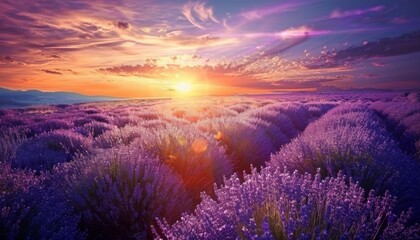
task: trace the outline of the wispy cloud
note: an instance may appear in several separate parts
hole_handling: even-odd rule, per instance
[[[386,64],[382,62],[373,62],[372,65],[376,67],[382,67],[386,66]]]
[[[358,16],[369,13],[376,12],[380,12],[384,10],[385,8],[385,6],[381,5],[377,5],[379,6],[376,6],[364,9],[358,9],[348,10],[342,11],[337,9],[331,12],[330,16],[329,17],[333,19],[336,18],[342,18],[349,17]]]
[[[269,49],[264,52],[264,55],[267,56],[277,55],[282,53],[296,46],[301,44],[306,41],[312,36],[322,35],[326,34],[330,34],[330,31],[320,30],[316,30],[310,27],[306,26],[303,26],[295,28],[292,27],[275,34],[275,36],[280,37],[282,41],[276,44],[273,44]]]
[[[189,2],[182,7],[182,13],[190,23],[196,27],[202,29],[206,29],[205,25],[209,23],[210,22],[216,23],[220,23],[220,22],[214,15],[213,8],[211,7],[206,6],[206,2]]]
[[[193,36],[187,35],[183,32],[179,30],[171,32],[167,33],[164,37],[165,41],[184,46],[214,46],[230,44],[237,42],[238,41],[234,38],[230,37],[226,37],[222,38],[217,36],[213,36],[209,34],[206,34],[198,36]]]
[[[62,75],[62,73],[58,71],[45,69],[40,70],[42,71],[49,74]]]
[[[241,17],[242,16],[248,20],[251,21],[262,19],[267,16],[274,14],[288,12],[293,11],[297,9],[301,6],[305,4],[304,3],[296,1],[297,2],[284,3],[272,6],[246,11],[241,13]]]

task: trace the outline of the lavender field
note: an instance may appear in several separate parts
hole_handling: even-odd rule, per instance
[[[0,110],[0,239],[420,239],[420,92],[345,92],[341,93],[303,93],[251,96],[135,100],[67,105],[54,105]]]

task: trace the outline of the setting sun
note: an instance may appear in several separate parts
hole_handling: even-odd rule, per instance
[[[188,82],[181,82],[175,85],[175,89],[177,92],[181,92],[185,93],[190,91],[191,89],[191,84]]]

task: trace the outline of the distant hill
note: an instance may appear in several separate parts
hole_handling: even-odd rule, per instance
[[[45,92],[37,90],[28,90],[24,91],[20,90],[12,90],[4,88],[0,88],[0,108],[17,108],[35,105],[60,104],[68,104],[90,102],[106,101],[119,100],[119,98],[108,97],[104,96],[89,96],[81,94],[70,92]]]

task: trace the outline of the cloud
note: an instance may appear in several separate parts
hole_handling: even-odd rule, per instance
[[[271,83],[276,87],[282,89],[299,89],[316,88],[323,87],[325,83],[333,82],[334,81],[338,79],[335,78],[331,79],[324,79],[304,80],[284,80]]]
[[[118,21],[119,22],[115,22],[114,25],[115,26],[120,29],[123,30],[128,30],[126,29],[130,28],[130,24],[126,22]]]
[[[310,28],[306,26],[300,26],[302,27],[294,28],[290,28],[283,31],[279,33],[279,36],[283,39],[285,40],[295,38],[305,38],[309,36],[313,30]]]
[[[404,34],[400,36],[391,38],[383,38],[376,41],[366,43],[360,46],[352,47],[336,52],[338,53],[333,57],[337,60],[352,59],[366,59],[374,57],[386,57],[395,56],[413,53],[420,51],[420,31],[416,31],[410,33]]]
[[[185,75],[190,76],[189,79],[197,79],[201,83],[208,82],[216,86],[227,86],[260,89],[282,89],[317,88],[325,83],[352,78],[347,75],[337,75],[337,72],[344,71],[339,69],[324,69],[322,70],[305,68],[299,61],[291,61],[277,57],[279,56],[271,57],[262,56],[258,58],[247,58],[247,61],[225,61],[215,64],[208,64],[206,61],[194,66],[188,65],[173,64],[173,60],[171,64],[157,65],[162,61],[148,61],[144,64],[134,65],[124,65],[98,69],[99,72],[106,74],[130,77],[134,76],[151,79],[158,82],[164,81],[168,82],[174,80],[177,75]]]
[[[372,78],[376,78],[380,76],[379,74],[371,73],[363,73],[359,75],[361,76],[359,77],[367,79]]]
[[[250,21],[258,20],[270,15],[279,13],[290,12],[298,9],[298,7],[303,5],[302,3],[294,2],[295,3],[291,3],[279,4],[274,6],[270,6],[263,8],[256,9],[248,11],[243,12],[242,11],[241,16]]]
[[[65,69],[54,69],[57,71],[70,73],[74,75],[78,75],[79,74],[75,71],[71,69],[67,69],[69,68]]]
[[[180,72],[198,73],[200,72],[224,74],[230,73],[235,73],[239,74],[241,70],[239,66],[233,63],[229,63],[219,64],[213,66],[209,65],[185,66],[174,64],[158,65],[149,60],[146,64],[130,65],[125,65],[99,69],[99,71],[106,73],[121,75],[129,75],[142,77],[155,78],[162,78],[168,76],[171,78],[176,74]],[[176,59],[173,56],[172,59]]]
[[[348,65],[356,61],[379,57],[390,57],[420,52],[420,31],[417,31],[390,38],[382,38],[376,41],[366,42],[358,46],[354,46],[338,51],[329,52],[321,56],[306,66],[310,68],[327,68]],[[378,63],[377,66],[381,66]]]
[[[17,61],[16,61],[12,58],[10,56],[6,56],[2,58],[0,58],[0,63],[17,63]]]
[[[289,28],[280,32],[276,35],[280,37],[283,41],[272,47],[269,50],[265,51],[264,56],[267,56],[279,54],[284,52],[291,48],[296,46],[308,40],[310,36],[327,34],[331,32],[327,31],[318,31],[311,28],[307,26],[300,26],[302,27],[294,28]]]
[[[49,74],[62,75],[62,73],[58,71],[45,69],[41,69],[41,71],[42,71]]]
[[[391,23],[398,24],[405,24],[409,22],[409,21],[406,17],[400,16],[402,17],[396,17],[391,20]]]
[[[175,31],[169,33],[165,35],[165,39],[166,41],[174,43],[178,45],[187,46],[215,46],[220,45],[231,44],[236,42],[236,39],[232,38],[222,38],[217,36],[213,36],[209,34],[207,34],[199,36],[193,36],[185,35],[180,31]]]
[[[214,16],[213,9],[212,7],[207,7],[205,2],[189,2],[182,7],[182,13],[187,19],[190,23],[196,27],[202,29],[203,29],[207,28],[203,25],[208,23],[210,22],[219,23],[221,22]]]
[[[376,67],[382,67],[386,66],[386,64],[382,62],[373,62],[372,65]]]
[[[358,16],[369,13],[374,12],[380,12],[384,10],[386,8],[382,5],[378,5],[370,8],[364,9],[357,9],[351,10],[341,11],[337,9],[331,12],[330,16],[329,17],[333,19],[338,18],[344,18],[349,17]]]
[[[174,64],[158,65],[154,64],[149,61],[149,63],[134,65],[125,65],[98,69],[98,71],[107,74],[123,76],[134,76],[151,79],[158,82],[163,80],[166,81],[172,81],[176,75],[187,75],[200,80],[200,83],[209,82],[213,85],[223,86],[246,87],[253,88],[258,86],[258,88],[272,86],[271,83],[260,81],[252,75],[256,73],[245,69],[246,66],[233,62],[221,63],[213,65],[208,65],[182,66],[178,64]]]
[[[284,41],[272,47],[265,51],[264,50],[263,56],[271,56],[280,54],[308,40],[310,36],[306,35],[305,36],[293,38],[294,39],[289,39],[286,41]]]

